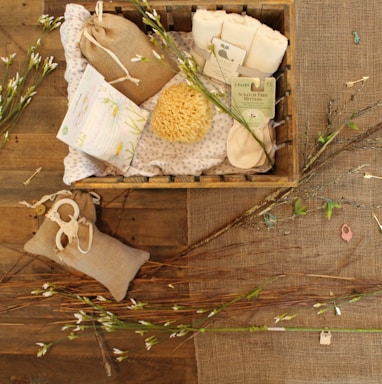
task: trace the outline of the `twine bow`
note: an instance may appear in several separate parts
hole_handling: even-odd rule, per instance
[[[125,74],[125,76],[120,77],[114,80],[109,81],[109,84],[114,84],[122,82],[126,80],[132,82],[138,86],[141,80],[137,78],[131,76],[128,70],[115,53],[109,49],[103,46],[84,28],[83,34],[89,41],[109,54],[116,63],[122,70]],[[103,16],[103,1],[97,1],[95,9],[96,14],[98,17],[98,22],[101,23]]]

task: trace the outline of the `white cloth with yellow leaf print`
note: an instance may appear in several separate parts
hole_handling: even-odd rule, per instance
[[[122,173],[126,173],[129,168],[139,139],[142,133],[148,118],[149,112],[140,108],[111,85],[105,81],[104,77],[92,66],[88,65],[83,75],[58,133],[57,137],[68,145],[96,158],[104,161],[118,168]]]

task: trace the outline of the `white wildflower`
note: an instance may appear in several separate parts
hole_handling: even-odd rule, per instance
[[[74,316],[77,320],[76,324],[80,324],[83,320],[85,320],[87,316],[85,312],[81,310],[80,311],[79,313],[75,313]]]
[[[43,77],[45,76],[54,70],[58,65],[57,63],[53,63],[54,57],[55,56],[51,56],[47,58],[45,58],[43,66],[43,71],[42,75]]]
[[[164,327],[167,327],[174,323],[174,321],[168,321],[164,323]]]
[[[41,347],[38,351],[37,353],[37,357],[41,357],[45,355],[50,347],[53,345],[52,343],[48,344],[40,342],[37,342],[36,345],[40,347]]]
[[[131,57],[131,62],[140,62],[144,60],[143,56],[142,56],[138,54],[134,57],[132,59]]]
[[[217,310],[215,309],[209,313],[207,317],[209,318],[215,316],[217,314]]]
[[[16,57],[16,53],[14,53],[6,57],[1,57],[1,60],[8,66],[12,64],[15,57]]]
[[[145,339],[145,346],[147,350],[149,350],[155,345],[159,342],[159,341],[156,336],[153,335]]]
[[[39,65],[41,61],[41,55],[37,52],[32,52],[30,57],[29,68],[34,68],[32,67],[38,68]]]
[[[42,287],[42,288],[46,290],[46,289],[50,288],[51,284],[48,282],[47,282],[43,284]]]
[[[151,326],[154,325],[148,322],[143,320],[139,320],[138,322],[142,325],[149,326]]]
[[[132,309],[133,310],[137,309],[137,303],[135,299],[134,298],[130,298],[130,300],[132,304],[132,305],[127,306],[128,309]]]
[[[156,21],[157,15],[157,13],[155,9],[151,12],[153,13],[151,13],[147,11],[145,12],[148,17],[154,21]]]
[[[113,348],[113,352],[116,356],[117,355],[116,359],[118,362],[122,362],[124,360],[129,357],[128,352],[129,351],[124,351],[117,348]]]
[[[275,324],[276,324],[281,321],[289,321],[296,317],[298,315],[290,315],[285,313],[280,315],[279,315],[275,317],[274,316]]]
[[[161,55],[153,49],[152,52],[155,58],[159,60],[162,60],[163,59]]]

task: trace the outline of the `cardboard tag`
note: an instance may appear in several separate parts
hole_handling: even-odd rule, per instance
[[[275,103],[276,83],[275,78],[271,77],[265,78],[263,81],[258,78],[234,77],[232,80],[232,93],[231,97],[232,107],[239,111],[245,119],[250,127],[261,127],[275,116]]]
[[[245,49],[240,48],[232,44],[226,42],[218,38],[213,38],[212,42],[213,48],[213,52],[204,65],[203,73],[208,76],[230,85],[233,77],[238,76],[238,67],[243,64],[245,58],[247,53]]]
[[[327,346],[331,344],[331,336],[332,336],[330,331],[322,331],[320,334],[320,345],[327,345]]]

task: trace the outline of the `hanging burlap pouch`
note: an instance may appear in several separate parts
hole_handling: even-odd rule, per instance
[[[164,55],[162,49],[151,42],[149,37],[132,22],[120,16],[111,14],[104,14],[100,9],[85,23],[80,41],[80,48],[83,55],[93,67],[104,76],[106,80],[136,104],[140,104],[158,92],[175,74],[176,65],[168,60],[168,66],[158,61],[153,51],[160,55]],[[149,60],[133,60],[139,56]]]
[[[60,264],[63,264],[61,260],[57,257],[56,240],[56,235],[60,227],[57,223],[45,218],[35,235],[25,243],[24,248],[25,251],[32,254],[44,256]],[[60,191],[54,194],[45,196],[34,204],[30,205],[24,202],[21,202],[31,208],[35,208],[47,201],[59,201],[65,198],[69,198],[78,204],[80,216],[85,218],[90,222],[95,223],[96,219],[96,212],[94,202],[94,198],[91,194],[79,191],[72,192],[68,191]],[[62,205],[59,209],[59,213],[62,219],[67,222],[69,221],[69,215],[73,215],[73,208],[69,205]]]

